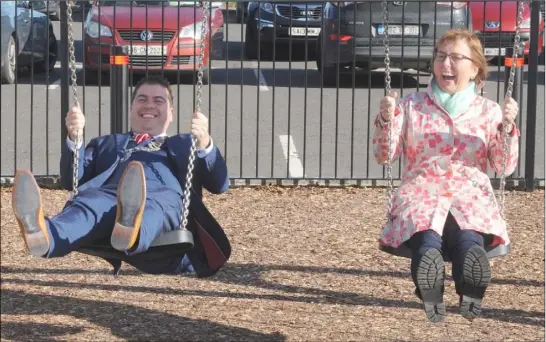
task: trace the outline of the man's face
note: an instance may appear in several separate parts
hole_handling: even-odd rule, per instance
[[[131,107],[131,124],[132,130],[138,133],[148,133],[152,135],[156,135],[166,133],[169,126],[173,119],[173,109],[168,99],[168,93],[167,89],[160,85],[142,84],[138,90]]]

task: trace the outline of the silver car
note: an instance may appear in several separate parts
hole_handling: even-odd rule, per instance
[[[0,78],[3,83],[11,84],[15,82],[17,71],[23,67],[34,67],[34,72],[44,72],[53,69],[57,61],[58,53],[58,42],[53,30],[53,26],[47,15],[41,13],[28,8],[27,1],[0,1],[1,25],[0,31],[1,35],[0,44],[1,63],[0,74]]]

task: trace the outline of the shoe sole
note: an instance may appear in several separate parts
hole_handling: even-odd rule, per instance
[[[111,238],[111,244],[116,250],[125,251],[129,249],[133,246],[137,239],[141,223],[145,205],[146,193],[146,186],[144,172],[141,164],[137,162],[130,162],[119,183],[117,194],[118,203],[116,221]]]
[[[39,188],[32,173],[27,170],[20,170],[16,172],[15,180],[15,184],[12,196],[13,211],[20,228],[23,239],[30,254],[36,256],[44,256],[50,250],[50,242],[47,227],[44,216]]]
[[[417,273],[417,282],[422,298],[424,305],[424,310],[428,320],[434,323],[440,322],[445,319],[446,311],[445,304],[443,300],[443,293],[445,270],[443,257],[440,251],[436,249],[431,249],[423,255],[419,263]]]
[[[465,318],[471,321],[473,320],[481,314],[482,301],[488,286],[491,280],[491,269],[487,255],[484,249],[477,246],[473,246],[468,251],[465,257],[463,268],[462,300],[460,306],[460,314]]]

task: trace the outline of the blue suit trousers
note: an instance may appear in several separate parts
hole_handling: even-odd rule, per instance
[[[99,188],[93,188],[82,191],[70,201],[66,205],[62,212],[56,216],[47,219],[51,243],[49,252],[46,257],[51,258],[64,256],[82,247],[98,243],[105,243],[109,244],[115,221],[117,206],[116,187],[109,185]],[[179,194],[169,188],[148,189],[144,213],[137,243],[127,254],[141,253],[146,251],[152,242],[163,232],[179,228],[182,211],[182,200]]]

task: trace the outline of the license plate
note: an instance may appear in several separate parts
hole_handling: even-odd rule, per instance
[[[506,52],[506,48],[500,48],[502,49],[496,48],[485,48],[484,51],[484,55],[487,56],[505,56]]]
[[[292,27],[290,31],[290,35],[295,36],[318,36],[320,33],[320,28],[308,28],[302,27],[304,28],[296,27]]]
[[[389,25],[388,28],[388,34],[391,35],[395,35],[414,36],[419,36],[420,34],[420,26],[418,25]],[[385,35],[385,30],[383,25],[378,25],[377,29],[377,33],[381,35]]]
[[[134,46],[129,46],[128,48],[130,55],[137,56],[160,56],[167,55],[168,49],[166,48],[168,47],[152,45],[154,46],[136,45],[132,45]]]
[[[226,2],[211,2],[211,6],[212,8],[231,9],[235,9],[236,7],[236,2],[228,2],[226,7]]]

